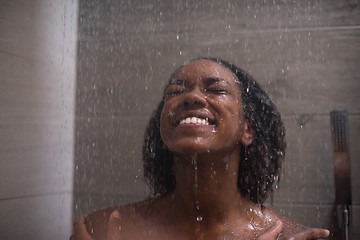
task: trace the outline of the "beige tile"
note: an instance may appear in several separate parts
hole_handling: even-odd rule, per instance
[[[50,239],[57,240],[69,239],[72,229],[72,196],[70,192],[66,192],[68,193],[49,195],[42,195],[25,198],[12,199],[4,201],[0,201],[0,216],[2,216],[0,222],[0,239],[13,240],[17,239],[40,240],[46,240]]]
[[[70,192],[72,188],[73,164],[73,143],[75,79],[77,15],[77,1],[65,1],[59,2],[38,0],[30,2],[16,0],[12,1],[2,1],[0,9],[1,14],[0,29],[1,33],[0,44],[0,86],[0,190],[1,200],[52,193]]]
[[[0,118],[2,123],[10,123],[16,118],[17,121],[24,122],[34,121],[44,119],[49,120],[52,122],[66,121],[65,127],[71,125],[72,118],[74,113],[75,91],[75,71],[68,71],[64,66],[47,67],[38,62],[34,62],[25,58],[9,55],[5,53],[0,53],[0,60],[1,62],[0,69],[2,76],[0,80],[1,85],[0,92],[0,98],[1,104],[0,109],[1,113]],[[71,60],[75,63],[75,58]]]
[[[0,74],[0,217],[0,239],[69,239],[72,223],[73,145],[74,110],[76,51],[77,25],[77,1],[52,1],[36,0],[32,1],[12,0],[0,1]]]
[[[44,194],[57,193],[67,191],[71,191],[72,187],[73,173],[73,163],[67,160],[73,158],[70,150],[72,146],[71,142],[66,143],[62,142],[54,142],[55,145],[32,145],[24,146],[19,144],[15,150],[8,151],[2,149],[0,156],[1,169],[0,170],[0,200]],[[37,138],[38,137],[35,133],[32,137]]]
[[[113,206],[118,206],[124,204],[140,201],[145,199],[146,195],[136,195],[128,194],[122,195],[120,191],[117,192],[104,194],[100,193],[89,192],[83,193],[74,193],[73,217],[74,220],[83,215],[88,214],[97,210]]]
[[[77,38],[77,1],[61,1],[63,2],[36,0],[30,2],[15,0],[17,1],[11,1],[6,0],[1,2],[0,15],[1,15],[0,30],[2,34],[0,40],[0,51],[4,53],[22,58],[28,59],[34,62],[40,62],[45,67],[48,65],[61,65],[74,70],[75,66],[74,61],[70,61],[69,55],[75,59],[75,42]]]
[[[2,74],[0,93],[0,161],[1,165],[0,172],[0,191],[1,199],[55,192],[68,191],[72,188],[73,159],[73,152],[74,100],[75,76],[74,72],[62,72],[65,68],[45,68],[37,62],[21,57],[0,53],[0,70]]]

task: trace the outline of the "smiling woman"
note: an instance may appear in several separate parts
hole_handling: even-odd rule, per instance
[[[202,58],[194,60],[175,71],[165,89],[163,99],[154,113],[148,125],[145,136],[143,154],[145,177],[152,191],[152,196],[141,202],[99,210],[80,220],[75,224],[75,234],[70,238],[79,240],[84,239],[231,239],[325,239],[329,234],[328,230],[310,228],[295,223],[262,206],[271,191],[274,182],[278,178],[285,149],[285,133],[279,112],[266,94],[252,78],[239,68],[223,60],[211,58]]]

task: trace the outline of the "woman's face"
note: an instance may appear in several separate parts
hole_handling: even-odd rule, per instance
[[[166,89],[165,94],[165,103],[161,115],[160,126],[161,136],[165,145],[171,152],[179,154],[193,154],[207,152],[225,151],[236,147],[241,140],[245,127],[245,123],[243,118],[241,98],[239,88],[235,82],[235,77],[233,73],[225,67],[209,60],[196,60],[184,66],[174,75]]]

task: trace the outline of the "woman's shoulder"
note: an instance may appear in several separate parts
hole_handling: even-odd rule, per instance
[[[116,210],[120,213],[121,221],[121,225],[132,234],[138,234],[139,230],[134,229],[135,225],[141,229],[152,228],[161,226],[161,224],[167,224],[162,221],[158,221],[159,209],[162,205],[162,201],[154,201],[144,200],[144,201],[118,206],[110,207],[98,210],[86,216],[85,223],[88,232],[95,240],[104,239],[107,233],[109,218],[112,212]],[[296,223],[285,217],[280,215],[273,211],[266,208],[261,216],[265,219],[264,230],[272,226],[270,222],[274,223],[279,220],[282,222],[282,230],[279,239],[309,239],[326,238],[329,233],[322,229],[312,228]],[[157,230],[161,232],[161,228]],[[152,221],[146,221],[150,219]]]
[[[106,234],[110,215],[113,211],[117,210],[120,214],[122,221],[135,221],[141,215],[142,209],[146,207],[146,200],[142,201],[123,205],[109,207],[94,211],[86,216],[84,222],[87,228],[88,233],[95,239],[102,239]]]
[[[279,239],[321,239],[326,238],[329,232],[327,230],[319,228],[314,228],[303,225],[295,222],[285,217],[278,214],[271,210],[267,210],[267,214],[271,215],[273,219],[277,219],[281,221],[282,223],[282,230]]]
[[[283,225],[281,235],[279,236],[283,237],[278,239],[289,239],[290,237],[303,232],[304,233],[310,230],[311,228],[298,223],[294,222],[289,219],[285,217],[281,216],[280,219],[282,221]]]

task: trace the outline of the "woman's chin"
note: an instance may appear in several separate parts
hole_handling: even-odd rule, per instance
[[[192,155],[211,152],[211,148],[206,144],[203,144],[191,142],[185,142],[187,143],[180,144],[176,144],[174,148],[170,148],[169,150],[175,154],[184,155]]]

